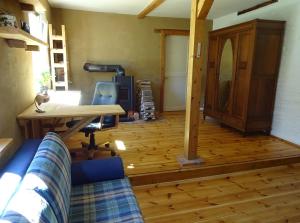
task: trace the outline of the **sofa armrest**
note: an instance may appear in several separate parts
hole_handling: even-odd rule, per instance
[[[73,186],[104,181],[124,178],[124,172],[123,165],[122,161],[120,157],[112,157],[110,158],[98,160],[88,160],[80,162],[74,163],[72,163],[71,170],[71,174],[72,184]]]

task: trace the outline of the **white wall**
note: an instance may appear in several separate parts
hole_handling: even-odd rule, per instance
[[[262,19],[283,20],[287,22],[286,26],[284,44],[277,89],[274,114],[272,131],[272,135],[274,135],[300,145],[300,0],[280,0],[279,2],[252,12],[239,16],[235,13],[222,17],[218,18],[213,21],[213,28],[214,30],[258,18]]]

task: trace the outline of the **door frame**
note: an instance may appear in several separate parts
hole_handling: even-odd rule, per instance
[[[190,31],[188,30],[168,29],[154,29],[155,33],[160,33],[160,110],[158,110],[162,113],[164,110],[164,99],[165,81],[166,61],[166,37],[171,35],[180,36],[188,36],[190,35]]]

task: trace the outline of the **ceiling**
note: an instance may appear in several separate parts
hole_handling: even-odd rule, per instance
[[[63,8],[79,10],[102,12],[124,14],[136,15],[152,2],[152,0],[49,0],[51,6],[59,8]],[[254,6],[260,3],[267,1],[265,0],[215,0],[212,8],[209,14],[208,18],[213,19]],[[190,18],[190,8],[191,0],[166,0],[163,4],[148,15],[149,16],[165,17],[184,18]]]

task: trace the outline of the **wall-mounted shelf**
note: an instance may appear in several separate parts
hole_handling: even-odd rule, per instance
[[[42,4],[40,0],[19,0],[20,3],[29,4],[34,6],[36,12],[45,12],[46,10],[46,9],[43,4]]]
[[[38,49],[39,46],[48,47],[48,44],[39,39],[20,29],[12,27],[0,27],[0,38],[3,38],[7,40],[10,47],[22,48],[26,48],[28,50]],[[36,46],[34,47],[31,46]]]

